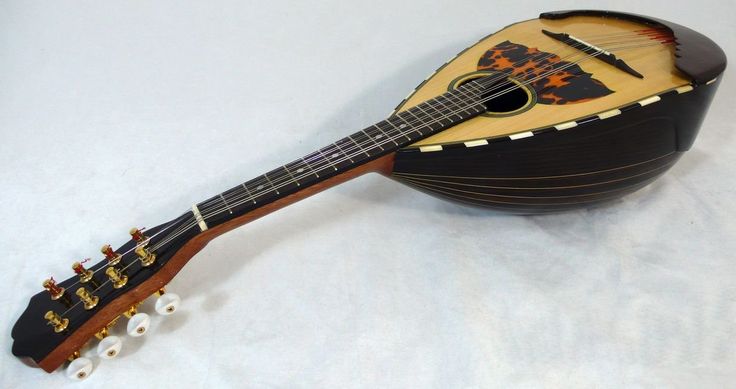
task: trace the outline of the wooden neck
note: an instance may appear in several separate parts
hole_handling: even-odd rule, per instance
[[[376,161],[385,161],[384,157],[392,154],[398,149],[476,116],[485,111],[484,107],[477,102],[479,95],[468,87],[448,92],[339,140],[314,152],[230,189],[195,205],[192,209],[192,217],[203,232],[251,213],[262,214],[262,208],[273,210],[273,203],[283,204],[280,200],[287,198],[302,198],[314,192],[312,187],[317,186],[318,190],[371,170],[385,167],[386,162],[372,163]]]

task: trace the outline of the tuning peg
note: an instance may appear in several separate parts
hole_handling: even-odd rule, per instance
[[[97,305],[99,301],[99,297],[91,294],[83,287],[81,287],[76,291],[76,295],[80,297],[80,299],[84,304],[85,310],[91,310]]]
[[[74,262],[72,265],[72,269],[73,269],[75,273],[79,275],[81,283],[85,283],[91,280],[94,274],[94,271],[85,269],[85,267],[79,262]]]
[[[97,350],[98,356],[104,359],[112,359],[116,357],[119,353],[122,347],[122,342],[120,338],[116,336],[109,335],[103,338],[98,345]]]
[[[154,263],[156,258],[156,254],[151,252],[141,245],[136,248],[135,252],[139,257],[140,262],[143,267],[147,267]]]
[[[140,244],[141,243],[145,242],[148,238],[143,233],[140,229],[133,227],[129,232],[129,233],[134,241]]]
[[[63,318],[59,315],[52,311],[47,311],[44,317],[48,322],[48,324],[53,326],[56,333],[63,332],[68,326],[69,322],[69,318]]]
[[[108,261],[108,265],[113,266],[117,265],[120,261],[122,257],[119,253],[115,252],[109,244],[104,244],[106,245],[103,245],[100,251],[104,254],[107,261]]]
[[[182,299],[175,293],[166,292],[162,289],[157,293],[159,296],[155,304],[155,309],[159,314],[164,315],[170,315],[174,313],[178,308]]]
[[[128,276],[123,274],[119,269],[112,267],[108,267],[105,272],[108,276],[113,285],[114,288],[117,289],[121,288],[126,285],[128,280]]]
[[[48,291],[50,295],[52,300],[57,300],[62,297],[65,291],[63,287],[58,286],[53,278],[45,280],[42,285]]]
[[[66,375],[70,378],[76,380],[82,380],[88,377],[91,372],[93,368],[93,364],[91,360],[87,358],[79,356],[79,352],[76,352],[69,358],[72,359],[66,370]]]
[[[144,335],[148,328],[150,324],[150,318],[148,314],[142,313],[137,313],[137,308],[140,304],[140,302],[127,310],[124,314],[129,320],[126,329],[129,335],[134,337],[138,337]]]
[[[127,332],[130,336],[137,337],[144,335],[150,325],[150,317],[145,313],[137,313],[130,318],[127,324]]]

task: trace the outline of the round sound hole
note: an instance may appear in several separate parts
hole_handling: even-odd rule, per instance
[[[525,111],[530,108],[536,100],[536,96],[533,89],[502,73],[476,72],[461,77],[453,81],[450,89],[455,89],[475,80],[475,84],[469,89],[474,90],[483,89],[481,99],[486,108],[485,116],[504,116],[515,115]]]

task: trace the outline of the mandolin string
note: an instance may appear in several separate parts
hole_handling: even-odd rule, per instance
[[[369,138],[354,146],[352,145],[346,148],[341,148],[335,144],[336,148],[334,150],[330,150],[329,146],[324,149],[330,153],[337,151],[341,154],[347,155],[347,152],[353,152],[356,147],[366,146],[375,142],[375,140]],[[540,61],[556,55],[555,53],[550,54],[544,53],[540,53],[525,57],[514,63],[513,65],[530,60]],[[323,149],[306,156],[302,161],[309,165],[312,159],[318,159],[320,154]],[[440,113],[443,117],[443,119],[451,120],[450,117],[453,113],[451,112],[445,116],[445,113],[437,109],[437,106],[430,104],[426,104],[431,108]],[[215,198],[199,205],[205,207],[219,201],[219,199]],[[251,185],[265,185],[269,183],[264,179],[259,179]],[[498,79],[493,79],[487,82],[492,83],[504,78],[508,78],[506,74],[501,74]],[[282,174],[279,176],[268,177],[272,179],[287,178],[288,174]],[[408,121],[403,118],[399,118],[412,125],[416,124],[416,121],[412,120]],[[535,59],[534,57],[540,54],[546,54],[545,57]],[[292,165],[298,166],[297,161],[295,161],[284,166]],[[451,95],[448,99],[453,105],[458,103],[450,99]],[[576,45],[571,46],[579,46],[584,44],[579,43]],[[388,129],[389,133],[395,130]],[[499,85],[500,88],[506,85]],[[652,40],[647,38],[644,40]],[[485,77],[489,79],[493,77]],[[479,80],[484,82],[487,80]],[[344,160],[338,161],[339,162],[345,161]],[[622,43],[626,41],[621,41]]]
[[[335,151],[339,151],[339,153],[344,155],[349,159],[353,158],[347,157],[347,153],[355,151],[358,147],[370,145],[376,141],[369,138],[362,142],[355,145],[351,145],[346,148],[341,148],[335,144],[335,150],[331,150],[330,146],[323,148],[331,154]],[[514,66],[520,63],[532,60],[536,61],[540,61],[557,55],[558,54],[541,52],[536,54],[525,57],[512,64]],[[479,85],[486,87],[483,83],[487,83],[489,86],[497,81],[508,78],[508,74],[502,72],[496,80],[491,77],[487,77],[477,80]],[[437,106],[431,104],[427,104],[433,109],[438,112],[443,116],[442,119],[446,119],[452,122],[451,116],[457,112],[452,112],[446,113],[437,109]],[[309,165],[311,158],[309,157],[319,158],[320,151],[317,151],[305,157],[303,162]],[[288,180],[290,175],[281,173],[279,176],[270,176],[271,182],[282,178]],[[219,198],[215,198],[200,204],[203,208],[214,203],[219,203]],[[422,120],[417,121],[412,119],[406,120],[403,118],[399,118],[413,126]],[[263,179],[258,180],[251,185],[265,185],[269,183]],[[514,83],[510,82],[509,83],[496,86],[502,88],[507,85],[511,85]],[[297,161],[295,161],[284,166],[293,165],[298,166]],[[454,101],[448,98],[452,104],[459,105]],[[228,200],[239,200],[239,197],[231,198]],[[564,60],[575,55],[573,55],[560,59]],[[345,161],[344,159],[336,161],[339,163]],[[584,44],[580,43],[572,46],[579,46]],[[533,58],[540,55],[544,55],[540,58]],[[396,130],[388,129],[389,133]],[[580,54],[577,50],[574,54]],[[403,136],[399,132],[398,137]],[[461,103],[465,103],[463,100]],[[439,104],[442,105],[441,101]],[[395,140],[396,138],[391,138]]]
[[[228,209],[229,207],[222,207],[211,212],[203,215],[203,218],[208,218],[224,211]],[[261,195],[262,194],[256,194],[256,195],[233,204],[230,204],[231,207],[236,207]],[[154,250],[161,247],[166,244],[179,234],[174,234],[174,236],[170,238],[165,238],[165,240],[156,244]],[[180,226],[179,230],[186,230],[196,225],[198,221],[194,220],[188,225]],[[575,64],[601,54],[600,52],[593,55],[589,55],[578,61]],[[553,70],[547,74],[553,74],[562,70],[568,66],[564,66]],[[504,91],[496,95],[489,97],[489,99],[495,98],[499,95],[510,92],[508,91]],[[268,191],[281,188],[286,184],[270,189]],[[327,163],[321,167],[317,168],[321,170],[326,167]],[[527,84],[536,81],[533,79],[526,82]],[[312,174],[307,174],[299,177],[301,178]],[[539,77],[546,77],[546,75],[542,75]],[[656,43],[651,45],[662,44],[660,43]],[[360,153],[351,155],[356,156]],[[400,133],[398,137],[402,136]],[[397,140],[398,138],[392,138]]]
[[[279,181],[279,179],[284,179],[291,183],[296,178],[291,177],[287,174],[282,174],[277,176],[271,176],[270,178],[273,183],[280,183],[285,181]],[[540,78],[546,77],[547,75],[556,73],[567,68],[562,66],[557,68],[553,67],[549,73],[543,74],[535,79],[530,80],[526,83],[532,83],[536,81]],[[338,148],[337,146],[336,150],[345,155],[347,159],[351,159],[351,157],[357,156],[358,154],[347,155],[347,152],[352,152],[356,147],[350,147],[346,149],[348,150]],[[203,213],[210,211],[205,208],[214,203],[218,203],[221,201],[217,198],[215,198],[198,205],[203,207]],[[449,112],[446,117],[444,112],[439,111],[435,106],[429,105],[434,109],[440,113],[443,117],[436,120],[430,123],[431,124],[444,119],[452,121],[448,116],[452,116],[453,112]],[[238,201],[242,199],[245,193],[241,193],[227,199],[226,200],[234,201]],[[482,102],[498,97],[501,94],[498,94],[487,97],[489,98],[479,101]],[[321,166],[317,167],[320,171],[331,161],[322,161],[325,163]],[[337,163],[344,162],[346,159],[345,158],[338,160],[333,160],[332,163]],[[392,137],[391,140],[397,139],[403,136],[403,133],[400,132],[396,137]],[[260,180],[250,185],[254,185],[258,183],[264,184],[268,183],[264,180]],[[251,201],[252,199],[261,195],[259,192],[258,194],[249,197],[252,197],[244,201]],[[497,86],[502,88],[506,85],[512,85],[515,83],[510,82]],[[366,145],[371,143],[374,141],[366,141],[357,146]],[[500,76],[500,78],[508,78],[508,74],[505,73]],[[313,173],[309,173],[301,176],[304,177],[311,175]],[[503,90],[503,93],[507,93],[512,90]],[[329,145],[326,149],[331,154]],[[517,62],[522,62],[528,60],[526,59]],[[481,93],[486,93],[488,92],[481,91]],[[578,62],[571,64],[572,66]],[[491,92],[497,89],[492,89]],[[409,124],[416,124],[416,122],[412,122],[414,123]],[[584,53],[589,56],[590,54]],[[567,59],[566,57],[561,60]],[[272,190],[271,187],[268,191]],[[475,102],[476,105],[479,102]],[[315,168],[313,165],[311,168]],[[485,77],[488,78],[493,78],[491,77]],[[418,120],[421,122],[423,120]],[[312,154],[317,154],[316,152]],[[556,64],[552,64],[553,66]],[[425,125],[428,123],[424,123]]]
[[[332,153],[332,151],[339,151],[339,154],[344,154],[347,152],[353,152],[355,148],[372,144],[375,141],[369,138],[357,145],[351,145],[345,149],[338,146],[333,150],[329,149],[329,146],[325,148],[328,152]],[[556,55],[557,54],[539,53],[539,54],[528,56],[521,59],[514,63],[513,65],[530,60],[540,61]],[[500,74],[500,78],[494,79],[491,77],[486,77],[482,79],[478,79],[478,84],[486,83],[491,84],[497,81],[508,77],[506,73]],[[320,158],[318,150],[305,157],[303,161],[309,164],[311,160]],[[446,115],[446,113],[438,110],[436,105],[428,104],[429,107],[437,111],[446,119],[450,120],[449,116],[453,115],[455,112],[451,112]],[[200,205],[206,206],[219,201],[216,197],[215,199],[209,200]],[[253,185],[258,184],[268,184],[267,180],[261,179],[253,183]],[[401,119],[410,124],[416,124],[418,121],[411,119],[409,120]],[[457,104],[457,102],[450,99],[450,97],[458,97],[456,96],[449,96],[448,99],[452,104]],[[285,178],[289,175],[281,173],[281,176],[277,176],[277,178]],[[294,161],[286,165],[293,165],[297,166],[297,161]],[[540,54],[546,54],[541,58],[533,58]],[[396,131],[389,128],[387,131],[391,132]],[[498,85],[500,88],[506,85]],[[622,41],[619,43],[624,43],[627,41]],[[563,61],[568,58],[562,58]],[[384,131],[384,128],[380,129]],[[645,39],[650,41],[650,39]]]
[[[601,54],[603,52],[601,51],[594,54],[588,54],[579,60],[566,66],[561,67],[556,69],[553,67],[550,72],[539,76],[532,80],[528,80],[521,85],[517,86],[518,89],[523,85],[531,83],[540,78],[546,77],[547,75],[556,73],[566,68],[594,57]],[[182,234],[183,233],[182,228],[185,231],[197,224],[197,220],[193,220],[189,225],[183,225],[176,229],[177,232],[170,236],[165,237],[163,241],[156,244],[152,251],[156,250]],[[175,219],[171,222],[164,228],[149,238],[149,240],[158,235],[164,232],[170,228],[178,222],[181,218],[186,216],[185,220],[189,218],[189,210],[183,214]],[[483,100],[481,101],[486,101],[497,97],[503,94],[510,92],[510,90],[505,90],[500,93]],[[224,211],[227,207],[221,208],[215,213],[210,213],[205,217],[210,217],[216,214]],[[65,311],[64,314],[68,313],[73,308],[81,303],[80,301]],[[122,269],[124,271],[137,262],[138,261],[134,261],[129,264]],[[110,281],[107,280],[97,288],[93,291],[95,292]],[[237,206],[251,200],[245,200],[231,206]],[[136,248],[134,247],[126,252],[124,255],[128,254]],[[399,136],[391,139],[397,139],[403,136],[402,133],[398,133]],[[323,167],[317,168],[321,170],[327,165],[323,165]],[[305,177],[312,174],[308,174],[300,177]],[[432,124],[442,119],[431,122]],[[356,153],[358,154],[353,154],[354,157],[361,153]],[[662,43],[656,43],[653,45],[660,44]],[[419,120],[421,123],[422,121],[420,118]],[[617,50],[623,49],[622,47]],[[428,123],[423,123],[426,125]],[[477,104],[478,102],[474,103]]]
[[[521,88],[522,86],[527,85],[539,79],[558,72],[591,58],[596,57],[604,52],[600,51],[594,54],[586,54],[581,59],[575,62],[567,64],[556,69],[553,66],[550,72],[541,75],[531,80],[527,80],[513,89],[505,90],[497,94],[476,102],[471,102],[470,106],[496,98],[515,89]],[[154,251],[171,241],[193,226],[198,225],[196,219],[188,224],[181,225],[170,235],[165,237],[162,241],[157,243],[150,251]],[[170,222],[163,228],[148,238],[148,241],[165,232],[174,226],[184,218],[184,221],[192,217],[189,210]],[[228,207],[222,207],[214,211],[210,209],[206,217],[203,214],[203,218],[211,217],[226,210]],[[236,204],[232,204],[231,207],[236,207],[250,201],[250,199],[239,200]],[[434,120],[427,123],[423,122],[422,119],[417,118],[419,122],[425,125],[437,123],[443,119]],[[97,291],[111,280],[106,280],[92,291],[93,293]],[[62,315],[64,315],[81,303],[81,300],[67,309]],[[139,246],[137,245],[120,255],[124,256],[135,250]],[[134,261],[122,268],[123,272],[138,261]],[[389,137],[393,140],[401,138],[403,135],[400,130],[396,137]],[[527,61],[534,56],[530,56],[517,62]],[[322,170],[328,165],[325,164],[320,167],[316,169]],[[363,152],[359,152],[351,155],[355,157],[359,155]],[[649,46],[663,44],[661,42],[648,45]],[[312,173],[300,176],[301,179],[308,176]],[[78,281],[69,286],[70,288],[78,284]],[[104,266],[105,262],[102,261],[97,264]],[[580,53],[576,53],[565,57],[568,58]],[[503,75],[504,78],[509,77],[508,73]],[[258,194],[251,198],[255,198],[263,194]],[[614,49],[621,50],[626,47]],[[286,184],[278,186],[280,188]],[[607,51],[613,51],[612,48]],[[556,53],[549,56],[557,55]],[[369,143],[365,141],[363,144]],[[340,160],[344,162],[346,159]],[[91,268],[97,267],[93,265]],[[486,78],[493,78],[491,77],[483,77]],[[465,110],[460,108],[460,111]],[[498,85],[497,88],[490,91],[498,89]],[[449,113],[451,116],[453,113]],[[287,175],[281,175],[284,177]],[[573,45],[568,46],[572,47]]]
[[[238,201],[243,197],[231,197],[230,199],[231,203],[234,200],[238,202],[229,205],[231,207],[240,205],[257,197],[263,194],[259,193],[243,200],[244,201]],[[540,78],[546,77],[549,74],[553,74],[562,70],[570,66],[562,66],[557,68],[553,68],[551,72],[543,74],[536,78],[525,82],[524,84],[528,84],[533,82]],[[205,209],[203,213],[203,217],[210,217],[215,214],[219,213],[228,208],[227,206],[216,210],[212,213],[210,209]],[[491,96],[481,101],[486,101],[497,97],[503,94],[510,92],[510,90],[505,90],[497,94]],[[316,168],[320,170],[326,167],[329,162],[324,160],[325,164],[320,167]],[[283,187],[283,184],[278,187],[267,189],[269,191]],[[309,173],[301,176],[301,178],[312,174]],[[582,60],[587,59],[593,56],[592,54]],[[287,179],[288,183],[293,183],[293,181]],[[346,160],[343,159],[336,162],[342,162]],[[433,123],[442,119],[439,119],[432,122]],[[283,178],[286,178],[286,175],[282,175]],[[580,60],[575,63],[570,65],[575,65]],[[351,156],[356,156],[359,154],[354,154]],[[594,55],[599,55],[601,53],[597,53]],[[397,137],[391,139],[399,139]],[[402,136],[400,133],[398,137]],[[477,102],[473,103],[477,105]]]
[[[235,197],[231,197],[230,199],[231,203],[234,200],[238,202],[229,205],[231,207],[238,206],[255,198],[263,194],[259,193],[239,201],[242,197],[239,198]],[[540,78],[546,77],[549,74],[553,74],[562,70],[570,66],[562,66],[551,70],[551,72],[543,74],[536,78],[525,82],[524,84],[528,84],[533,82]],[[215,210],[205,209],[203,213],[204,218],[210,217],[227,209],[229,207],[223,207]],[[509,90],[505,90],[497,94],[491,96],[481,101],[484,101],[492,99],[509,92]],[[589,55],[573,64],[569,64],[571,66],[584,60],[600,54],[599,52],[594,55]],[[328,162],[325,160],[325,164],[317,168],[321,170],[327,166]],[[272,190],[281,188],[283,185],[268,189],[269,193]],[[300,176],[300,178],[305,177],[312,174],[311,173]],[[286,180],[290,183],[294,182],[291,180]],[[346,161],[343,159],[337,162]],[[354,154],[351,156],[356,156],[359,154]],[[284,179],[287,175],[283,175]],[[278,184],[282,183],[277,181]],[[392,139],[398,139],[397,137]],[[437,121],[436,119],[433,123]]]

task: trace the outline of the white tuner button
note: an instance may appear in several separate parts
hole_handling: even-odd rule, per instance
[[[182,299],[176,294],[167,292],[158,298],[155,304],[155,309],[159,314],[164,315],[170,315],[174,313],[178,308]]]
[[[97,352],[99,357],[105,359],[112,359],[116,357],[119,353],[122,346],[122,342],[120,338],[116,336],[107,336],[100,341],[97,348]]]
[[[92,371],[93,367],[92,361],[89,358],[80,357],[73,360],[66,369],[66,373],[67,377],[76,380],[82,380],[88,377]]]
[[[128,320],[127,327],[127,332],[130,336],[137,337],[144,335],[148,329],[150,322],[150,318],[148,314],[142,313],[137,313]]]

